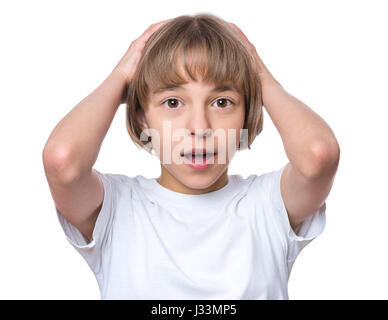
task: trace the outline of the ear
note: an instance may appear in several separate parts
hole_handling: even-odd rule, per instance
[[[149,128],[146,118],[144,108],[142,108],[137,111],[136,112],[136,119],[142,130]]]

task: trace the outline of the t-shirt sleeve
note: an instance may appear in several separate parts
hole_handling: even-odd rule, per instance
[[[70,243],[82,256],[86,261],[91,269],[95,274],[99,272],[101,265],[101,257],[103,249],[106,245],[112,229],[112,223],[114,214],[116,210],[117,198],[117,193],[115,187],[115,182],[113,174],[106,173],[102,173],[94,169],[98,174],[99,178],[103,185],[104,191],[104,196],[102,205],[96,221],[92,236],[92,241],[89,242],[87,238],[63,216],[61,212],[55,207],[60,224],[65,234],[67,239]]]
[[[284,238],[287,248],[287,257],[288,269],[290,271],[295,260],[298,255],[305,246],[324,231],[326,220],[326,202],[323,203],[321,207],[316,210],[313,214],[303,221],[296,232],[292,229],[281,193],[280,188],[280,181],[282,173],[286,165],[284,165],[279,169],[266,174],[267,181],[267,185],[269,189],[269,198],[274,209],[273,212],[279,227],[280,232]]]

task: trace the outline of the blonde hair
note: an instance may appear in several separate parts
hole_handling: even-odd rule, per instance
[[[261,86],[254,59],[236,32],[227,22],[216,16],[206,13],[200,14],[178,16],[163,25],[151,35],[145,45],[140,59],[137,65],[135,73],[128,86],[128,92],[126,100],[126,125],[128,133],[136,145],[144,148],[148,142],[139,140],[142,128],[136,116],[137,112],[148,105],[148,97],[150,93],[157,89],[169,86],[181,85],[187,82],[178,71],[178,63],[183,56],[183,67],[185,71],[194,82],[199,78],[206,83],[212,83],[217,86],[231,82],[244,97],[245,116],[243,129],[248,129],[248,150],[256,136],[261,133],[263,126],[263,118]]]

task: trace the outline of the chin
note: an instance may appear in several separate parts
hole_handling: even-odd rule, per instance
[[[170,181],[175,180],[175,182],[171,183],[178,187],[176,183],[181,184],[181,188],[194,190],[199,191],[198,193],[203,190],[203,193],[210,192],[212,188],[219,180],[224,173],[228,166],[219,164],[214,164],[204,170],[195,170],[184,164],[181,165],[162,165],[162,170],[166,170],[164,172],[165,177]],[[189,190],[182,190],[182,192],[186,192]]]
[[[208,169],[202,170],[196,170],[190,169],[189,172],[183,172],[185,173],[180,172],[180,174],[174,176],[183,184],[189,188],[198,190],[210,188],[212,186],[217,182],[227,168],[228,167],[223,165],[216,168],[214,167]]]
[[[186,178],[185,181],[180,180],[182,184],[191,189],[199,190],[203,190],[208,188],[212,186],[216,181],[217,180],[206,178],[196,179],[193,181],[192,179],[188,178]]]

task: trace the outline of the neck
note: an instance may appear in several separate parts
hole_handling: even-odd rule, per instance
[[[174,177],[162,164],[161,166],[161,176],[156,179],[159,184],[166,188],[176,192],[187,194],[201,194],[210,192],[215,191],[224,187],[228,182],[228,167],[217,180],[217,181],[210,186],[206,188],[200,189],[194,189],[187,186]]]

